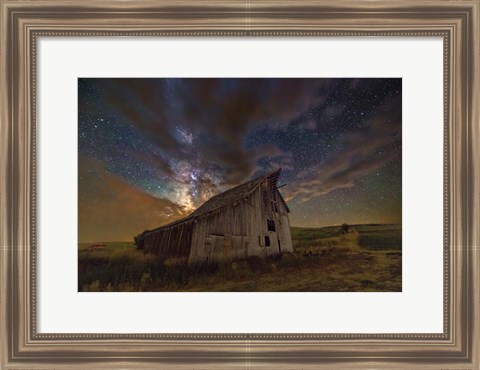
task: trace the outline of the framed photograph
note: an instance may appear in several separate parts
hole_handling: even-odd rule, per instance
[[[479,369],[479,163],[479,1],[300,1],[38,1],[1,1],[1,211],[0,362],[2,369],[35,368],[419,368]]]
[[[79,80],[78,159],[78,291],[260,291],[264,292],[281,291],[402,291],[401,166],[401,104],[402,82],[401,78],[309,78],[148,78],[83,78]]]

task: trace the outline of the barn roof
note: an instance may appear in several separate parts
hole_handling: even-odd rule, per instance
[[[153,230],[146,230],[145,232],[154,231],[173,226],[187,221],[203,215],[232,203],[240,200],[244,198],[254,191],[258,185],[269,178],[271,186],[275,188],[281,173],[281,168],[254,179],[212,197],[197,209],[193,213],[186,217],[155,229]],[[288,212],[288,207],[281,196],[281,199]]]
[[[281,168],[270,173],[247,182],[219,194],[211,198],[190,215],[194,217],[199,216],[244,198],[254,191],[258,185],[267,179],[270,179],[271,184],[275,186],[281,173]]]

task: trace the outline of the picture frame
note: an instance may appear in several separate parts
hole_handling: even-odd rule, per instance
[[[479,254],[480,162],[478,145],[479,133],[479,1],[408,1],[289,1],[102,1],[11,1],[1,0],[1,109],[0,212],[1,261],[0,312],[1,366],[6,369],[29,368],[260,368],[422,368],[479,369],[480,295]],[[36,66],[37,40],[43,36],[84,37],[107,36],[240,36],[245,37],[278,36],[298,37],[307,36],[441,36],[444,44],[444,204],[445,208],[444,273],[444,333],[419,334],[301,334],[242,333],[234,334],[70,334],[37,332],[36,255],[36,137],[37,113]]]

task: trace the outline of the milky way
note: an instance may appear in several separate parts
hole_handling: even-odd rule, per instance
[[[139,232],[173,221],[190,213],[213,195],[279,167],[283,169],[279,184],[286,184],[281,190],[291,210],[290,219],[292,225],[313,227],[346,223],[401,223],[401,79],[85,79],[78,80],[79,170],[79,241],[105,240],[130,240]]]

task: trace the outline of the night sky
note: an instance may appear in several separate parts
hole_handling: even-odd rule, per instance
[[[166,224],[189,214],[212,196],[279,167],[283,169],[279,184],[288,184],[280,189],[291,211],[290,220],[292,226],[317,227],[345,223],[401,223],[401,79],[169,79],[101,79],[83,78],[78,80],[79,210],[79,242],[129,241],[140,232]]]

